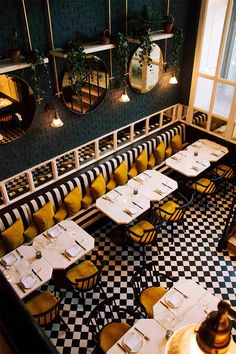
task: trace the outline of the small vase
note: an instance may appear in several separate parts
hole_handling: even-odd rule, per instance
[[[108,29],[105,29],[103,33],[100,34],[99,39],[100,44],[109,44],[110,42],[110,33]]]
[[[167,33],[171,33],[173,28],[173,23],[163,23],[164,32]]]
[[[9,56],[10,57],[12,62],[18,62],[20,57],[20,49],[14,49],[16,50],[11,50],[8,52]]]

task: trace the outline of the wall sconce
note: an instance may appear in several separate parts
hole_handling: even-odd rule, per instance
[[[217,353],[222,354],[231,354],[236,353],[236,343],[232,340],[231,335],[232,324],[228,317],[228,312],[234,319],[236,316],[236,312],[230,308],[230,304],[221,300],[218,304],[218,311],[214,311],[209,314],[208,315],[205,321],[200,324],[193,324],[185,326],[176,331],[168,341],[165,350],[165,354],[215,354]]]
[[[169,84],[178,84],[178,81],[175,75],[175,73],[172,73],[172,75],[169,81]]]
[[[127,92],[126,88],[125,88],[119,100],[119,101],[123,103],[127,103],[130,102],[130,99],[127,93]]]
[[[56,110],[54,116],[52,123],[51,121],[51,127],[56,128],[62,127],[64,124],[60,118],[58,113]]]

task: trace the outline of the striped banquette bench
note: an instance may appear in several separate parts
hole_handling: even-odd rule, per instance
[[[18,206],[4,214],[0,218],[0,232],[1,232],[8,228],[17,220],[21,217],[25,229],[32,223],[32,215],[50,201],[53,203],[54,210],[58,210],[62,204],[65,197],[68,193],[78,186],[81,190],[83,196],[90,187],[92,183],[100,173],[102,173],[107,184],[108,183],[114,171],[121,163],[124,159],[128,167],[129,170],[137,158],[144,149],[146,149],[149,157],[162,140],[164,143],[166,148],[170,145],[171,139],[178,134],[181,136],[183,145],[186,143],[186,127],[184,123],[175,123],[171,126],[169,126],[167,130],[126,151],[110,159],[91,169],[52,189],[51,189],[39,196],[34,197],[25,203]],[[101,212],[97,210],[94,203],[87,209],[82,209],[76,214],[68,218],[74,221],[79,225],[84,228],[90,225],[102,217]],[[153,168],[161,172],[168,173],[169,168],[165,164],[165,160],[161,163]]]

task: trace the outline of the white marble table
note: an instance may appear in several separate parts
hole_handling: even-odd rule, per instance
[[[166,165],[176,171],[188,177],[196,177],[204,171],[211,165],[210,162],[216,162],[228,153],[228,149],[225,147],[214,142],[210,141],[206,139],[200,139],[187,147],[186,149],[179,152],[166,159]]]
[[[106,215],[117,224],[128,224],[146,211],[150,208],[150,200],[148,199],[140,193],[134,195],[133,189],[127,185],[123,186],[120,186],[96,200],[96,206],[102,213]]]
[[[33,243],[34,248],[41,251],[43,256],[47,262],[51,265],[53,269],[65,269],[89,252],[94,248],[94,238],[74,222],[70,220],[64,220],[52,228],[45,232],[35,237]],[[53,238],[48,235],[52,229],[58,231],[59,235]],[[71,254],[68,254],[65,250],[71,250],[75,251]]]
[[[42,285],[47,282],[51,279],[53,270],[50,264],[42,257],[39,259],[36,258],[36,253],[35,249],[31,246],[22,245],[15,250],[11,252],[6,256],[2,257],[1,260],[0,268],[6,278],[12,286],[18,295],[21,299],[25,297],[37,289]],[[2,264],[2,260],[10,256],[14,264],[4,267]],[[29,279],[31,283],[28,283],[29,288],[25,288],[21,283],[24,276],[26,281]]]
[[[173,192],[178,189],[178,183],[171,178],[155,170],[148,170],[129,180],[127,185],[133,189],[137,189],[139,193],[143,195],[151,201],[159,201],[161,200]]]
[[[217,304],[221,300],[191,280],[186,279],[182,279],[175,283],[173,287],[153,307],[154,319],[142,319],[137,321],[129,331],[137,333],[136,327],[145,335],[149,338],[149,342],[143,338],[143,344],[142,348],[139,352],[139,354],[143,354],[152,353],[161,354],[164,352],[167,341],[166,336],[167,330],[177,331],[180,328],[188,324],[195,323],[200,323],[206,319],[207,313],[217,309]],[[169,292],[176,292],[178,299],[181,299],[177,308],[172,308],[165,302],[165,298]],[[122,350],[116,342],[107,353],[111,354],[122,353]],[[118,342],[124,347],[124,335]],[[182,292],[185,296],[185,297],[179,293]],[[173,288],[177,288],[180,292],[179,292]]]

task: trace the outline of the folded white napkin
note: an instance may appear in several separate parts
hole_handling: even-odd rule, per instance
[[[56,226],[52,228],[47,231],[47,234],[50,236],[48,237],[54,238],[58,237],[61,233],[61,229],[60,229]]]
[[[147,175],[143,174],[138,174],[140,175],[136,176],[136,180],[141,182],[145,182],[147,179],[148,178],[149,178]]]
[[[179,293],[175,291],[171,291],[171,290],[166,294],[165,299],[166,303],[170,306],[174,308],[177,308],[181,306],[183,302],[183,296]]]
[[[129,207],[128,206],[127,210],[130,214],[134,215],[138,213],[138,211],[139,213],[141,209],[138,207],[134,205]]]
[[[215,150],[214,153],[215,155],[220,156],[224,153],[220,150]]]
[[[161,194],[165,194],[171,190],[167,187],[162,185],[159,186],[159,187],[155,189],[157,193],[159,192]]]
[[[192,169],[198,172],[202,170],[198,167],[194,165],[193,167],[192,165]]]
[[[75,245],[73,245],[69,247],[66,249],[66,252],[70,257],[74,257],[78,256],[79,252],[80,254],[80,250],[79,246]]]
[[[24,288],[27,289],[31,288],[36,284],[37,280],[32,274],[28,274],[24,276],[23,276],[20,281]]]
[[[109,200],[114,201],[118,198],[119,194],[117,192],[111,191],[110,192],[106,194],[106,196]]]
[[[131,353],[133,353],[138,351],[142,348],[139,347],[142,345],[142,339],[139,335],[134,332],[128,332],[124,337],[124,344],[127,350]]]

